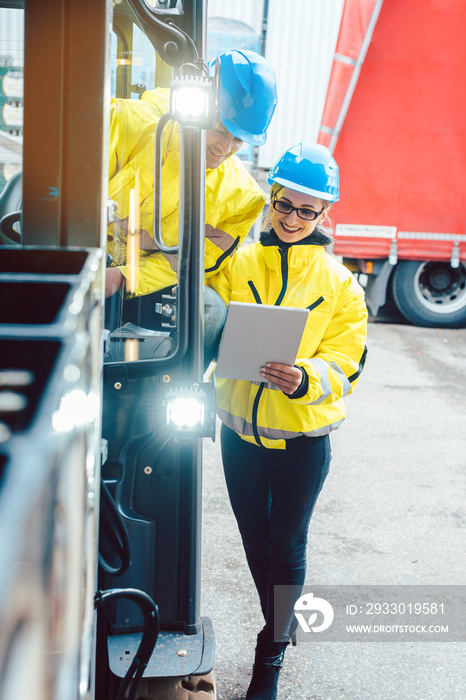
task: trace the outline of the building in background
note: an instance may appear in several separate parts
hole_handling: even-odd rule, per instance
[[[11,9],[0,9],[0,192],[11,175],[21,169],[22,157],[23,108],[23,51],[24,35],[22,15],[22,11]]]
[[[270,168],[280,154],[293,144],[304,140],[317,141],[330,73],[344,4],[344,0],[297,0],[287,3],[277,0],[209,0],[207,45],[209,54],[213,49],[213,41],[218,46],[218,31],[211,24],[214,17],[216,23],[222,18],[223,49],[240,48],[236,43],[242,40],[234,29],[236,21],[247,27],[247,35],[259,38],[260,51],[269,60],[276,72],[278,88],[278,105],[268,132],[267,144],[259,148],[258,163],[259,168]],[[229,21],[231,24],[231,46],[226,45]]]
[[[233,48],[247,48],[264,54],[271,63],[277,75],[279,102],[269,130],[267,143],[255,151],[246,144],[239,154],[245,161],[254,162],[259,168],[268,169],[276,160],[278,155],[294,143],[304,140],[317,141],[318,134],[342,12],[344,0],[294,0],[286,5],[278,0],[209,0],[207,59]],[[21,168],[22,155],[22,60],[24,36],[22,12],[14,9],[0,9],[0,191],[12,174]],[[133,38],[131,83],[135,85],[134,98],[138,95],[137,85],[143,85],[148,89],[153,89],[155,82],[153,49],[146,37],[137,30]],[[112,86],[114,95],[116,79],[113,75]],[[116,52],[116,37],[111,51]]]

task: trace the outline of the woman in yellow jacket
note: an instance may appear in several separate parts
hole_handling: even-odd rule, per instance
[[[226,302],[235,301],[306,308],[310,310],[295,366],[276,363],[273,357],[262,369],[263,382],[218,379],[218,414],[222,421],[221,439],[223,464],[230,500],[237,520],[249,566],[259,594],[266,625],[258,636],[253,674],[246,700],[274,700],[277,695],[277,680],[290,634],[295,627],[294,604],[301,593],[305,578],[307,533],[312,512],[328,471],[331,456],[329,433],[344,421],[343,398],[353,391],[364,365],[367,316],[363,290],[348,270],[324,250],[330,239],[321,226],[327,215],[331,203],[338,200],[339,177],[337,164],[327,149],[320,145],[303,143],[288,150],[270,171],[268,183],[272,185],[269,216],[270,230],[262,232],[260,241],[241,249],[222,271],[208,282]],[[274,588],[282,585],[279,605],[274,606]]]

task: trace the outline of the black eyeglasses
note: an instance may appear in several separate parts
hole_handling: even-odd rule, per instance
[[[283,200],[277,199],[274,198],[272,204],[273,208],[280,213],[289,214],[296,211],[298,217],[304,220],[310,221],[314,220],[324,211],[325,207],[319,212],[311,209],[300,207],[295,207]]]

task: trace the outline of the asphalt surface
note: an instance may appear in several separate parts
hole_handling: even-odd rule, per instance
[[[333,457],[330,472],[314,513],[309,536],[307,583],[317,585],[461,585],[465,583],[466,381],[466,330],[421,329],[409,325],[370,323],[368,338],[368,361],[355,393],[347,399],[347,421],[331,437]],[[453,642],[310,642],[305,639],[287,650],[279,685],[279,700],[464,700],[466,696],[466,644]],[[243,700],[251,673],[256,634],[263,625],[256,595],[245,560],[223,480],[219,443],[205,440],[202,591],[202,614],[212,618],[217,642],[215,667],[218,700]]]

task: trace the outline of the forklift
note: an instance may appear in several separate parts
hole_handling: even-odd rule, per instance
[[[200,616],[202,438],[215,438],[215,386],[203,378],[205,129],[215,126],[219,81],[218,66],[209,70],[205,64],[206,0],[5,0],[1,4],[24,17],[24,127],[22,167],[0,193],[0,700],[23,696],[33,700],[215,698],[214,635],[210,619]],[[126,289],[104,300],[106,266],[112,263],[107,252],[107,227],[115,212],[108,198],[108,140],[111,87],[117,98],[138,99],[150,84],[171,88],[171,111],[154,126],[154,237],[159,249],[179,259],[177,284],[159,295],[151,328],[121,320],[128,294]],[[160,230],[162,144],[164,127],[178,121],[180,140],[179,241],[168,248]],[[205,107],[195,113],[182,95],[199,89]]]

